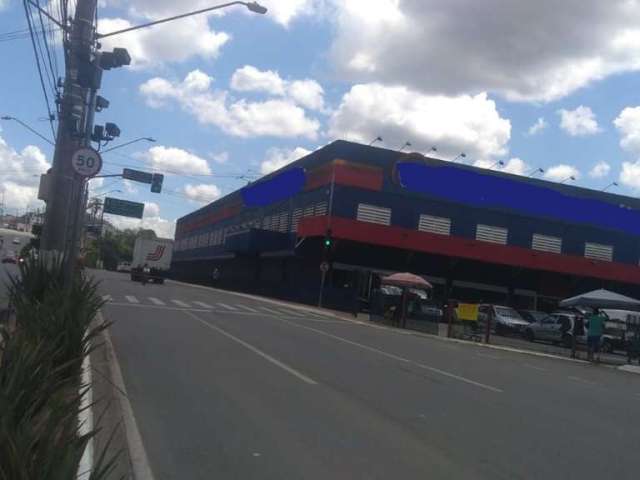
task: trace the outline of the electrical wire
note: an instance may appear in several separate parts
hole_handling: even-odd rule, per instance
[[[57,79],[59,75],[57,69],[57,64],[55,69],[54,66],[54,62],[52,57],[52,49],[49,44],[49,38],[46,32],[51,23],[51,20],[47,19],[47,25],[45,25],[44,17],[41,10],[40,1],[36,0],[37,9],[42,33],[41,37],[45,48],[46,56],[48,61],[49,69],[51,73],[53,82],[53,88],[56,99],[59,94],[59,91],[57,87]],[[53,57],[55,57],[54,53]]]
[[[47,89],[45,83],[44,77],[40,63],[40,60],[38,54],[38,50],[36,46],[36,40],[31,22],[30,10],[28,6],[27,0],[24,0],[23,4],[25,9],[30,36],[34,53],[36,60],[36,64],[42,90],[45,98],[46,106],[49,115],[50,123],[52,134],[55,139],[56,136],[52,118],[54,118],[50,107],[49,97],[47,93]]]

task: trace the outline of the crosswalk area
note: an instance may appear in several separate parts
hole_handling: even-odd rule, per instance
[[[208,302],[191,300],[187,301],[183,299],[162,299],[155,297],[138,297],[131,295],[124,295],[118,298],[111,295],[103,295],[102,298],[106,305],[129,305],[138,307],[142,307],[146,306],[150,307],[167,308],[179,310],[209,310],[213,312],[219,312],[242,315],[256,315],[279,316],[307,318],[315,319],[328,318],[323,313],[306,310],[282,307],[272,304],[268,306],[264,306],[253,303],[250,306],[243,303],[221,302]]]

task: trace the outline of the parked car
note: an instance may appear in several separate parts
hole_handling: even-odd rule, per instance
[[[530,341],[547,341],[556,344],[561,344],[569,349],[572,345],[573,339],[573,326],[577,314],[570,312],[564,312],[555,312],[540,320],[532,323],[527,327],[524,333],[525,337]],[[618,349],[623,350],[626,344],[622,325],[614,319],[610,319],[605,324],[605,330],[601,340],[601,348],[603,352],[611,353]],[[587,339],[588,320],[585,320],[584,330],[583,334],[576,338],[577,345],[586,345]]]
[[[534,310],[518,310],[523,319],[530,323],[536,322],[543,319],[549,315],[548,313]]]
[[[117,265],[116,271],[119,272],[124,272],[129,273],[131,270],[131,266],[130,262],[119,262]]]
[[[507,306],[487,304],[481,304],[478,308],[478,322],[483,329],[487,322],[490,321],[491,328],[497,335],[504,335],[508,333],[512,333],[523,334],[529,323],[521,317],[519,313],[514,309]]]

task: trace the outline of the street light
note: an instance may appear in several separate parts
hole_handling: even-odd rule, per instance
[[[369,146],[371,146],[377,142],[383,142],[383,140],[381,136],[378,136],[372,140],[369,144]]]
[[[544,169],[537,167],[526,174],[526,176],[531,177],[536,174],[539,173],[543,173],[545,172]]]
[[[577,180],[576,179],[574,176],[570,176],[566,178],[560,182],[558,183],[563,184],[566,182],[570,180],[573,181]]]
[[[600,191],[604,192],[607,191],[609,188],[614,186],[617,187],[619,186],[618,183],[614,181],[609,184]]]
[[[407,140],[399,150],[400,152],[404,150],[405,148],[410,147],[413,145],[408,141]]]
[[[5,115],[0,117],[1,120],[12,120],[18,123],[39,137],[43,140],[51,145],[55,146],[55,143],[28,125],[17,118],[12,116]]]
[[[489,167],[488,168],[488,169],[492,169],[497,166],[503,166],[505,165],[503,161],[501,160],[499,160]]]
[[[138,138],[122,144],[120,144],[102,151],[103,154],[112,151],[132,144],[141,141],[156,142],[156,139],[155,139],[151,137],[141,137],[139,138]]]
[[[95,38],[99,39],[116,35],[156,25],[183,18],[208,12],[236,5],[245,5],[251,12],[259,14],[267,14],[267,8],[255,2],[234,1],[223,4],[198,10],[170,17],[140,25],[119,30],[103,34],[97,34]]]
[[[453,159],[450,161],[455,162],[459,159],[462,158],[466,158],[466,154],[463,152],[460,153]]]

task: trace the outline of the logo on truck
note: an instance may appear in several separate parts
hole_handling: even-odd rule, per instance
[[[146,259],[148,261],[158,261],[163,255],[165,250],[165,246],[163,245],[157,245],[155,251],[152,252],[147,254]]]

